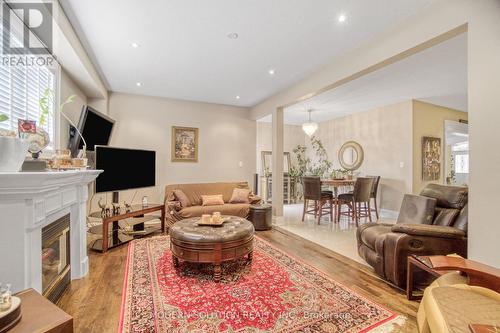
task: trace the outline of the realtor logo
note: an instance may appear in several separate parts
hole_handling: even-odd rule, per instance
[[[52,54],[52,3],[8,3],[4,2],[2,10],[2,20],[3,24],[2,37],[3,44],[2,51],[5,54]],[[14,38],[18,39],[22,45],[16,43]]]

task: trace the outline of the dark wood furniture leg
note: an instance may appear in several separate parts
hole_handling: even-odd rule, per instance
[[[306,199],[304,199],[303,213],[302,216],[302,221],[303,223],[305,218],[306,212],[308,209],[308,200]]]
[[[214,281],[218,283],[221,279],[222,272],[221,272],[222,252],[222,243],[218,243],[214,245],[214,272]]]
[[[163,208],[161,210],[161,229],[162,233],[165,233],[166,232],[165,227],[165,217],[166,209],[164,205]]]
[[[173,255],[172,256],[173,265],[175,268],[179,267],[179,259]]]
[[[107,251],[108,249],[108,231],[109,223],[107,219],[103,219],[102,230],[103,232],[102,237],[102,251],[103,253]]]
[[[218,264],[214,264],[214,272],[213,279],[214,277],[214,282],[220,282],[221,278],[221,267],[220,263]]]

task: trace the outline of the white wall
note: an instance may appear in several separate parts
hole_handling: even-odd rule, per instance
[[[256,140],[256,167],[257,173],[262,174],[262,166],[261,151],[272,151],[272,123],[266,122],[257,122],[256,129],[257,133]],[[291,161],[292,165],[296,165],[296,161],[293,149],[299,145],[305,145],[306,141],[306,136],[302,129],[302,127],[297,125],[284,125],[284,152],[289,152],[291,156]]]
[[[316,136],[320,139],[328,152],[329,160],[333,162],[333,169],[340,169],[338,153],[342,145],[348,141],[356,141],[364,148],[364,160],[362,166],[356,171],[363,175],[381,175],[381,181],[379,187],[379,208],[398,212],[405,193],[411,193],[412,185],[412,101],[408,101],[375,109],[370,111],[357,113],[320,123]]]
[[[60,103],[64,102],[70,95],[75,95],[74,102],[66,105],[64,108],[64,113],[72,120],[74,124],[78,124],[78,123],[83,105],[87,104],[87,97],[68,75],[65,70],[61,69],[59,85],[59,97]],[[60,116],[59,123],[59,148],[68,148],[69,132],[69,122],[64,117]]]
[[[387,60],[430,40],[467,24],[468,36],[468,103],[470,134],[470,198],[469,221],[469,257],[496,266],[500,266],[500,243],[498,239],[500,228],[496,211],[490,208],[500,203],[500,179],[497,175],[500,162],[500,150],[491,148],[499,144],[498,132],[500,96],[498,90],[500,80],[500,0],[438,0],[422,12],[407,20],[391,30],[338,59],[334,59],[330,64],[317,73],[261,103],[252,109],[252,118],[257,119],[269,114],[278,107],[285,105],[309,94]]]
[[[109,116],[116,120],[115,126],[110,143],[112,146],[153,150],[156,150],[157,168],[156,187],[140,190],[135,199],[137,203],[143,195],[148,195],[150,202],[161,202],[163,198],[165,185],[175,183],[186,183],[228,181],[247,181],[252,185],[253,175],[255,171],[255,162],[256,122],[248,118],[248,109],[221,105],[117,93],[111,93],[109,103]],[[171,162],[171,126],[199,127],[199,163]],[[126,191],[122,196],[121,201],[131,199],[134,191]],[[95,200],[102,195],[97,194]],[[134,164],[139,161],[129,161]],[[241,160],[242,167],[238,166]]]

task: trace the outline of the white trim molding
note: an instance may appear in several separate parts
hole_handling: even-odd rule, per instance
[[[71,280],[84,277],[88,272],[86,214],[86,204],[88,197],[88,184],[94,180],[103,170],[86,170],[84,171],[47,172],[22,172],[0,173],[0,254],[2,258],[0,268],[0,282],[5,283],[11,283],[14,293],[30,287],[42,293],[42,228],[69,213],[70,217],[70,228],[71,246],[70,250],[71,266]]]

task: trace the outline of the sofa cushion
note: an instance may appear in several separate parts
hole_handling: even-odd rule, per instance
[[[462,210],[460,212],[453,225],[455,228],[462,230],[467,233],[468,227],[468,204],[466,204]]]
[[[249,197],[251,192],[250,189],[246,189],[236,188],[234,190],[233,188],[233,193],[230,200],[229,199],[229,203],[250,203]]]
[[[426,197],[417,195],[405,194],[401,205],[400,212],[398,218],[397,223],[424,224],[431,224],[433,220],[434,213],[436,204],[436,199]]]
[[[468,188],[459,186],[453,186],[434,184],[429,184],[421,191],[420,195],[437,199],[437,207],[448,208],[462,209],[468,201]]]
[[[223,196],[220,194],[216,195],[201,195],[202,201],[202,206],[208,206],[223,205],[224,203]]]
[[[248,216],[249,208],[250,204],[223,204],[225,205],[205,206],[193,206],[185,208],[178,212],[182,218],[198,217],[204,214],[211,214],[215,212],[219,212],[223,215],[230,215],[244,217]]]
[[[182,190],[178,189],[175,189],[173,192],[176,199],[176,200],[180,202],[181,206],[183,208],[191,206],[189,199]]]
[[[446,208],[436,207],[433,223],[434,225],[445,226],[452,226],[452,225],[459,214],[460,211],[458,209],[450,208]]]
[[[201,195],[213,195],[222,194],[224,202],[229,202],[233,192],[233,188],[249,188],[249,187],[247,182],[220,182],[216,183],[187,184],[179,184],[167,185],[165,191],[165,201],[172,201],[176,199],[172,192],[176,189],[181,189],[185,194],[188,198],[192,206],[198,206],[202,204]]]

